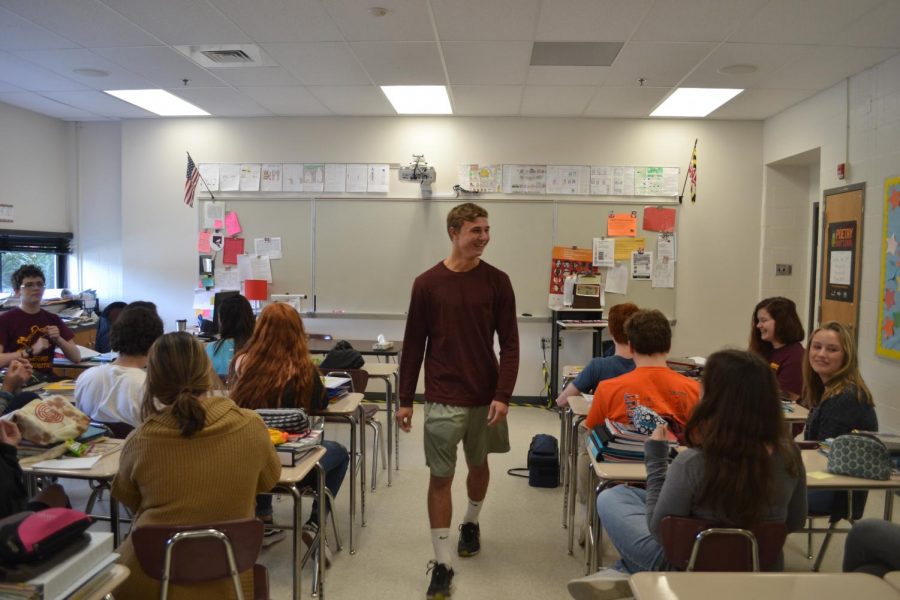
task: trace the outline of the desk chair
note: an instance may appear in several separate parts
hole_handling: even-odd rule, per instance
[[[386,466],[386,449],[381,434],[382,430],[381,423],[377,418],[378,408],[376,404],[362,404],[365,415],[365,425],[371,428],[373,435],[371,489],[374,493],[376,486],[376,480],[378,461],[378,450],[380,450],[383,462]],[[370,375],[363,369],[319,369],[325,375],[343,377],[351,379],[351,392],[365,393]]]
[[[852,525],[855,521],[862,518],[868,495],[867,491],[848,491],[844,493],[837,491],[834,495],[831,513],[808,513],[807,518],[807,558],[812,560],[814,556],[812,549],[812,533],[824,533],[825,536],[819,549],[811,571],[818,572],[820,568],[829,545],[833,533],[847,533],[850,529],[837,529],[837,524],[844,519],[848,520]],[[819,530],[813,526],[813,519],[820,519],[827,518],[829,524],[827,530]]]
[[[762,522],[750,529],[718,527],[714,522],[702,519],[668,516],[661,521],[661,534],[666,561],[677,569],[687,571],[750,571],[771,570],[780,556],[787,534],[784,522]]]
[[[90,424],[105,429],[108,437],[116,439],[125,439],[130,432],[135,428],[128,423],[118,422],[104,422],[94,421]],[[85,512],[90,514],[97,500],[102,500],[102,496],[104,491],[110,488],[109,482],[95,480],[91,480],[87,483],[92,491],[87,502]]]
[[[167,600],[170,584],[195,584],[231,578],[237,600],[244,600],[239,574],[253,568],[254,600],[269,600],[268,575],[266,568],[255,563],[261,548],[264,526],[262,522],[255,518],[196,525],[149,525],[136,528],[131,534],[136,558],[147,576],[161,582],[159,600]]]

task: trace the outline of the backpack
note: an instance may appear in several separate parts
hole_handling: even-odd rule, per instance
[[[353,348],[351,344],[345,340],[339,340],[326,355],[319,366],[323,369],[358,369],[362,368],[364,364],[364,360],[360,352]]]
[[[527,476],[517,472],[526,471],[530,487],[556,488],[559,484],[560,470],[558,441],[554,436],[546,434],[537,434],[532,439],[527,456],[527,469],[509,469],[508,474],[521,477]]]

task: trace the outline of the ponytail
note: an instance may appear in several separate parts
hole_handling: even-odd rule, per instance
[[[196,395],[190,390],[185,389],[181,391],[175,396],[174,401],[171,406],[171,412],[180,425],[182,437],[188,438],[203,428],[205,423],[206,412]]]

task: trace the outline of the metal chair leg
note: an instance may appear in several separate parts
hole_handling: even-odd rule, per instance
[[[812,531],[807,531],[807,560],[813,560],[812,537]],[[813,525],[813,518],[808,516],[807,521],[807,529],[811,530]]]
[[[829,531],[825,536],[812,570],[814,572],[818,572],[823,561],[825,553],[827,550],[832,535],[832,531]],[[831,522],[829,525],[829,530],[833,530],[836,526],[838,522]]]

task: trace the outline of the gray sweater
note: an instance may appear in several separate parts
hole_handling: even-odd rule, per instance
[[[699,491],[704,471],[705,459],[699,450],[691,448],[681,451],[669,466],[667,459],[668,444],[662,441],[650,440],[645,443],[647,475],[646,514],[649,530],[656,540],[661,542],[660,528],[662,519],[667,516],[688,516],[718,521],[722,519],[709,508],[696,505],[696,497]],[[767,515],[765,520],[784,521],[789,532],[796,531],[803,526],[807,511],[806,474],[801,463],[797,477],[789,475],[784,459],[780,454],[774,454],[775,500]]]

